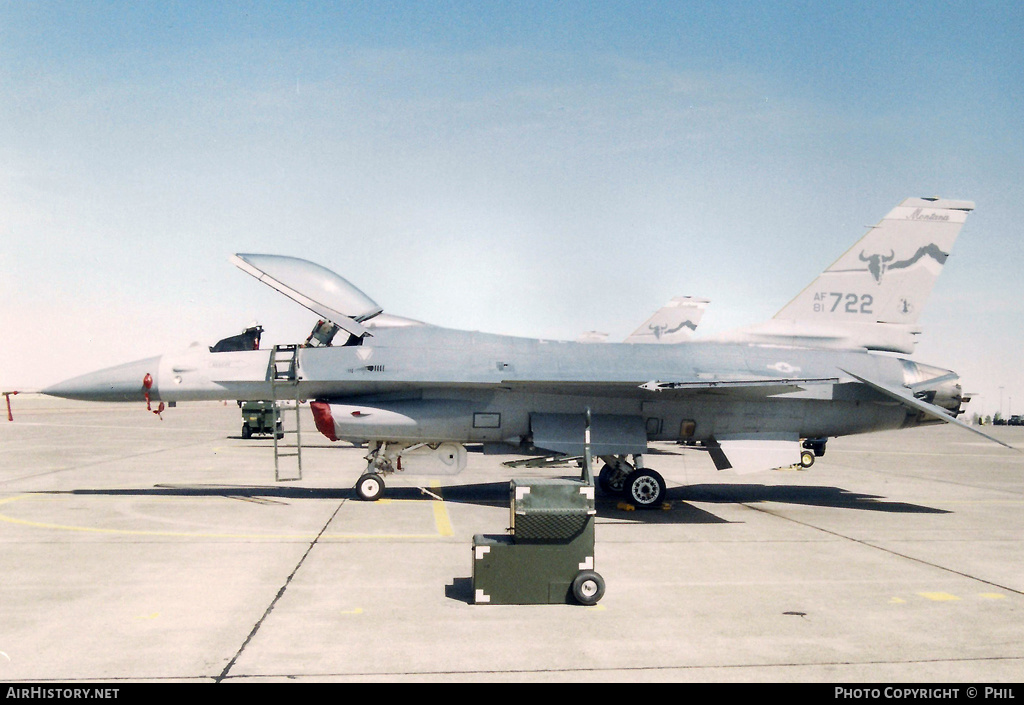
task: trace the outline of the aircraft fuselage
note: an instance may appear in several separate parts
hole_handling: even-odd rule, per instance
[[[272,381],[271,350],[212,353],[200,347],[86,375],[46,390],[50,394],[82,399],[116,401],[143,400],[143,377],[151,375],[150,400],[162,401],[303,399],[327,402],[345,410],[345,418],[334,413],[334,434],[319,426],[329,437],[354,441],[382,440],[407,442],[516,442],[530,435],[532,414],[584,414],[640,418],[648,441],[694,440],[751,432],[795,432],[801,437],[826,437],[898,428],[922,422],[923,417],[878,395],[842,372],[846,369],[900,388],[916,364],[896,357],[862,352],[696,341],[666,346],[548,341],[422,326],[378,330],[360,345],[297,348],[297,385],[290,386]],[[689,387],[655,392],[640,385],[686,379]],[[731,381],[763,380],[763,386],[729,388]],[[953,389],[946,407],[955,413],[959,408],[959,395]],[[693,386],[694,380],[706,381],[707,387]]]

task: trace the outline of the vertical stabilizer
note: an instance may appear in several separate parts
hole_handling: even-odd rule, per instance
[[[899,204],[850,249],[765,324],[748,330],[747,335],[759,341],[861,348],[907,353],[913,352],[916,335],[920,333],[917,321],[968,214],[975,207],[973,202],[934,198],[911,198]]]
[[[647,320],[623,342],[630,343],[658,343],[669,344],[683,342],[690,339],[697,327],[709,302],[705,299],[685,296],[674,298]]]

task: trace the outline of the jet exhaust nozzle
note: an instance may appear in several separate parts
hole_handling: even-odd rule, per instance
[[[964,397],[958,374],[952,371],[903,359],[905,386],[911,390],[916,398],[944,409],[956,416],[963,412],[962,406],[966,401]]]

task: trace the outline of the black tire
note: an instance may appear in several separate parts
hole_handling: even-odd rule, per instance
[[[385,490],[385,484],[383,479],[380,475],[373,473],[368,473],[361,476],[358,480],[355,487],[357,494],[362,500],[369,501],[375,501],[383,495]]]
[[[590,606],[594,605],[603,597],[605,590],[605,584],[602,576],[594,571],[586,570],[580,572],[573,581],[572,586],[572,593],[574,597],[581,605]]]
[[[629,502],[640,508],[652,508],[659,507],[664,499],[666,491],[666,485],[660,473],[647,469],[638,469],[630,473],[626,480],[625,487],[625,493]]]
[[[800,458],[800,466],[805,469],[810,467],[814,464],[815,458],[815,453],[811,450],[802,450]]]
[[[598,484],[600,488],[604,493],[612,495],[622,495],[625,491],[625,478],[620,476],[616,479],[617,472],[610,466],[605,464],[600,471],[598,479]]]
[[[241,433],[243,439],[247,439],[251,438],[252,434],[252,430],[248,424],[243,424]]]

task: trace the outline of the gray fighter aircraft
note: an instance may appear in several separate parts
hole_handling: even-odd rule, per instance
[[[712,338],[653,345],[529,339],[447,329],[384,313],[375,302],[337,274],[308,261],[279,255],[239,254],[231,259],[243,270],[315,312],[321,319],[305,344],[262,350],[246,336],[86,374],[43,390],[48,395],[95,401],[308,400],[317,429],[328,438],[367,444],[367,466],[355,487],[364,500],[381,497],[389,473],[456,473],[466,467],[466,444],[482,444],[539,455],[583,455],[586,418],[590,416],[590,451],[604,462],[598,478],[603,491],[623,494],[638,507],[660,506],[666,490],[662,475],[643,464],[649,441],[676,441],[707,450],[716,467],[746,473],[797,464],[806,450],[821,454],[829,437],[948,422],[1002,443],[957,419],[964,401],[957,373],[898,356],[913,352],[919,315],[973,203],[926,197],[902,202],[775,316],[763,324]],[[648,330],[656,342],[666,332],[652,319]]]
[[[672,344],[689,340],[697,327],[709,302],[708,300],[689,296],[683,296],[674,298],[650,317],[623,341],[627,343],[643,343]],[[607,341],[608,334],[596,331],[590,331],[578,337],[577,342],[595,343]]]

